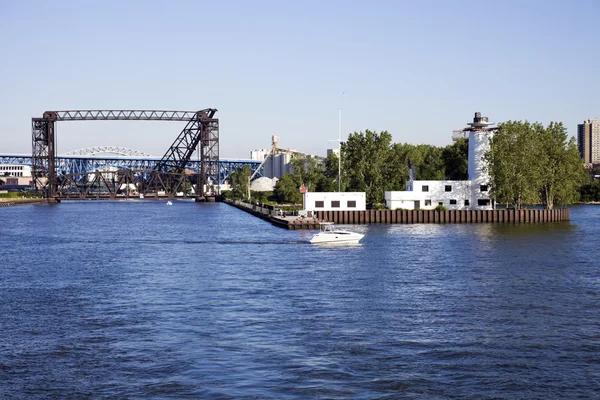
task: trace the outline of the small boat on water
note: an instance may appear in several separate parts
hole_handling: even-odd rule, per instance
[[[168,200],[167,203],[168,207],[169,206],[173,204],[172,201]]]
[[[358,244],[360,240],[365,236],[359,233],[349,231],[335,227],[332,222],[320,222],[320,232],[314,235],[310,240],[311,244],[337,243],[342,244]]]

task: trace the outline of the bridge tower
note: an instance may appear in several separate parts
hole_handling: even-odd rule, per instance
[[[123,110],[92,110],[46,111],[41,118],[32,118],[32,181],[34,190],[41,190],[46,198],[59,198],[59,183],[57,179],[56,162],[56,146],[55,123],[59,121],[103,120],[141,120],[188,121],[186,126],[152,171],[139,171],[149,179],[141,185],[144,191],[154,191],[158,196],[158,191],[163,190],[170,196],[174,195],[188,179],[185,168],[196,148],[200,145],[201,165],[195,191],[197,199],[204,199],[208,196],[215,196],[219,181],[219,120],[214,117],[217,109],[206,109],[198,111]]]

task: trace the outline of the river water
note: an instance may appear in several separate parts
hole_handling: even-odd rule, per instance
[[[54,206],[44,205],[0,208],[0,399],[43,398],[200,398],[204,399],[405,398],[600,398],[600,206],[573,207],[571,222],[521,225],[368,225],[348,227],[367,234],[359,246],[318,247],[306,243],[312,232],[283,230],[225,204],[199,204],[179,200],[169,207],[158,201],[68,201]]]

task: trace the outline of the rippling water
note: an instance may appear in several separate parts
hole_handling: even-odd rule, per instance
[[[311,232],[282,230],[227,205],[177,201],[169,208],[162,202],[143,201],[99,202],[65,202],[55,206],[28,206],[0,209],[0,398],[341,398],[600,398],[600,287],[598,238],[600,234],[600,206],[573,207],[571,223],[516,225],[375,225],[350,227],[367,235],[358,247],[322,247],[306,244]]]

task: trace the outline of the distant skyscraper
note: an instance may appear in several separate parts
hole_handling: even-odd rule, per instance
[[[595,164],[600,163],[600,123],[598,120],[590,119],[581,124],[578,124],[577,131],[577,139],[579,152],[585,163],[591,163]]]

